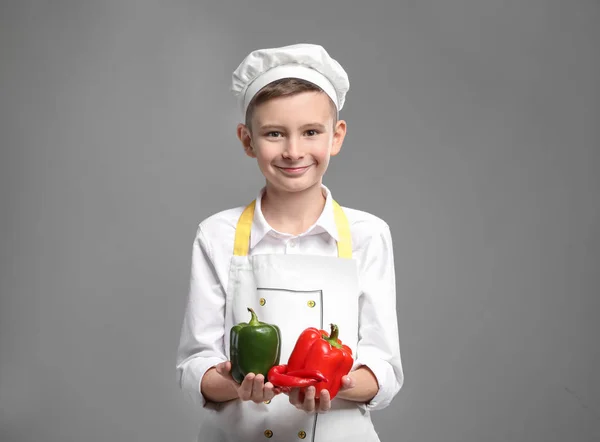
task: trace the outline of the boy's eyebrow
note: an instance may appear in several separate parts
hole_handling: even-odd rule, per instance
[[[264,124],[266,125],[262,125],[258,128],[261,130],[281,130],[285,127],[272,124]]]
[[[278,125],[274,124],[266,124],[259,127],[260,130],[284,130],[287,129],[283,126]],[[325,130],[327,126],[323,124],[318,122],[313,122],[315,123],[310,123],[302,125],[299,129],[304,129],[309,127],[321,129],[319,130]]]
[[[317,128],[324,131],[326,128],[327,127],[323,124],[318,122],[316,122],[312,123],[306,124],[301,127],[301,129],[308,128],[308,127]]]

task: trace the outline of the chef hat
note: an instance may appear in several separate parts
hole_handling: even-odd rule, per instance
[[[296,78],[306,80],[320,87],[332,100],[338,110],[342,109],[349,86],[349,82],[347,74],[340,64],[330,56],[322,46],[311,44],[296,44],[277,48],[261,49],[253,51],[247,56],[233,73],[231,90],[238,101],[243,118],[252,99],[263,87],[274,81],[285,78]]]

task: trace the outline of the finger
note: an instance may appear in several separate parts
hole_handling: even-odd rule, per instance
[[[276,388],[277,387],[274,387],[272,383],[268,382],[264,384],[263,393],[263,399],[266,400],[271,400],[275,395],[279,394]]]
[[[235,381],[231,373],[231,362],[227,361],[228,362],[223,362],[219,364],[215,367],[217,372],[218,373],[223,377],[233,382],[235,382]]]
[[[315,402],[316,388],[313,386],[309,386],[306,390],[303,406],[304,410],[308,412],[314,412],[315,410]]]
[[[216,370],[219,374],[223,376],[227,374],[229,371],[227,368],[227,362],[221,362],[215,366]]]
[[[259,374],[255,376],[252,386],[252,393],[251,397],[253,401],[258,403],[263,401],[264,376],[261,374]]]
[[[352,377],[348,376],[343,376],[342,379],[341,388],[344,389],[349,389],[354,387],[355,385],[355,381]]]
[[[279,395],[283,393],[283,390],[279,387],[274,387],[272,390],[274,396]]]
[[[321,390],[320,394],[319,403],[319,412],[328,412],[331,407],[331,403],[330,394],[328,390],[324,389],[325,390]]]
[[[300,394],[300,389],[298,388],[293,388],[288,393],[289,397],[289,401],[290,403],[298,408],[301,407]]]
[[[242,382],[241,386],[238,389],[238,395],[242,400],[247,401],[251,399],[252,393],[253,384],[255,376],[253,373],[248,373]]]

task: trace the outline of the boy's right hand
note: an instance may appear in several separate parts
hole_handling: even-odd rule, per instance
[[[264,376],[261,374],[256,375],[252,373],[247,374],[241,384],[238,384],[233,378],[231,374],[231,361],[227,361],[218,364],[215,366],[216,370],[221,376],[230,381],[240,400],[245,401],[251,401],[258,403],[269,401],[276,395],[281,394],[281,389],[275,386],[270,382],[264,383]]]

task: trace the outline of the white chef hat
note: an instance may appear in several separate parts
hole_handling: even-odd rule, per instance
[[[320,87],[332,100],[336,106],[338,111],[342,109],[349,86],[349,82],[347,74],[341,65],[329,55],[322,46],[313,44],[297,44],[277,48],[261,49],[253,51],[247,56],[233,73],[231,90],[238,100],[243,120],[249,104],[254,96],[265,86],[274,81],[285,78],[296,78],[306,80]]]

